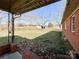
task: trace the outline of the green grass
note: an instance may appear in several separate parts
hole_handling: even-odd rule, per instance
[[[50,49],[55,50],[53,52],[61,54],[66,54],[66,52],[67,52],[69,48],[67,44],[66,45],[62,36],[62,33],[59,31],[53,31],[46,33],[46,34],[41,36],[34,39],[33,42],[36,43],[34,44],[38,46],[36,50],[40,49],[44,50],[48,49],[52,50]]]
[[[5,45],[8,43],[8,38],[6,37],[0,37],[0,46]]]
[[[43,30],[44,29],[38,29],[35,27],[23,27],[21,28],[15,28],[15,38],[16,42],[19,42],[24,40],[27,39],[31,40],[35,38],[45,34],[53,30],[52,28],[48,28]],[[1,30],[0,31],[0,46],[3,45],[8,44],[8,30],[7,29],[3,29]],[[10,40],[11,42],[11,37]]]
[[[56,53],[60,53],[65,54],[68,50],[69,48],[67,44],[66,45],[63,39],[61,31],[56,30],[56,31],[52,29],[30,29],[30,30],[26,28],[24,29],[15,29],[15,41],[18,45],[19,42],[25,41],[29,42],[29,41],[33,42],[34,45],[31,47],[37,47],[33,49],[39,50],[39,49],[43,50],[47,50],[46,49],[51,51],[52,50],[56,51],[54,52]],[[3,35],[2,38],[0,35],[0,46],[7,44],[8,44],[8,40],[7,35]],[[4,32],[5,31],[2,31],[1,30],[2,34],[8,33],[6,31]],[[11,37],[10,40],[11,42]]]

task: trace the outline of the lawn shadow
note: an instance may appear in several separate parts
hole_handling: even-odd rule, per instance
[[[35,45],[33,46],[36,46],[36,50],[41,50],[46,51],[46,49],[48,49],[52,52],[58,53],[61,54],[66,54],[66,53],[70,48],[65,42],[62,36],[62,32],[60,31],[53,31],[49,32],[41,36],[37,37],[32,40],[33,41]],[[33,49],[34,49],[34,48],[33,47]]]
[[[8,41],[8,36],[3,36],[5,37],[0,37],[0,46],[5,45],[11,43],[11,36],[10,36]],[[26,41],[24,40],[31,41],[29,39],[16,35],[14,41],[16,44],[21,43],[19,42]]]
[[[62,35],[61,31],[51,31],[47,33],[35,38],[31,40],[24,37],[18,36],[16,35],[14,40],[16,44],[20,44],[23,45],[22,48],[24,47],[24,49],[27,45],[29,49],[30,48],[32,51],[36,52],[33,50],[43,50],[44,51],[49,48],[51,50],[57,51],[54,53],[62,53],[63,54],[67,52],[69,48],[65,43],[63,38]],[[0,45],[8,44],[8,37],[0,37]],[[11,37],[10,38],[11,40]]]

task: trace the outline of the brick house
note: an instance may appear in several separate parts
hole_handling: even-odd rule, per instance
[[[67,4],[66,9],[64,13],[64,14],[61,24],[62,24],[62,28],[63,34],[66,40],[67,38],[68,41],[76,52],[77,53],[79,54],[79,0],[67,0]]]

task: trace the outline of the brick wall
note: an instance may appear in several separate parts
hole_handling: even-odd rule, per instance
[[[1,46],[0,47],[0,56],[5,54],[9,52],[10,52],[10,45],[8,43],[7,45]]]
[[[0,46],[0,56],[6,54],[10,52],[12,53],[16,52],[16,44],[5,44],[7,45]]]
[[[62,25],[62,28],[64,35],[68,40],[72,46],[76,51],[78,54],[79,52],[79,10],[78,10],[74,13],[75,17],[75,22],[74,20],[75,24],[75,32],[71,32],[70,29],[70,17],[71,17],[70,15]],[[64,29],[65,27],[64,23],[65,24],[66,22],[66,30]]]

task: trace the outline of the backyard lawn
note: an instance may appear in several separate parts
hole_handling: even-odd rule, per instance
[[[15,38],[17,41],[23,41],[24,39],[23,38],[25,38],[25,39],[27,38],[27,39],[30,39],[31,40],[39,36],[40,36],[51,31],[53,31],[53,29],[52,28],[47,28],[47,29],[37,29],[36,27],[20,27],[20,28],[15,28]],[[8,30],[7,29],[2,29],[2,30],[0,30],[0,45],[4,45],[8,43]],[[21,38],[18,38],[18,37],[21,37]],[[17,36],[18,36],[18,37]]]
[[[27,47],[31,49],[29,50],[37,54],[37,55],[41,55],[44,56],[42,55],[47,56],[51,56],[53,54],[65,54],[63,55],[67,54],[68,50],[70,49],[69,45],[67,45],[64,41],[63,37],[62,36],[62,32],[59,30],[57,30],[52,28],[42,29],[34,29],[36,28],[29,29],[25,28],[21,28],[19,29],[15,29],[15,41],[19,46],[19,44],[24,46],[25,44],[26,47],[29,46]],[[8,32],[6,30],[2,30],[0,33],[1,37],[0,35],[0,45],[4,45],[8,43],[8,40],[7,35],[4,34]]]

